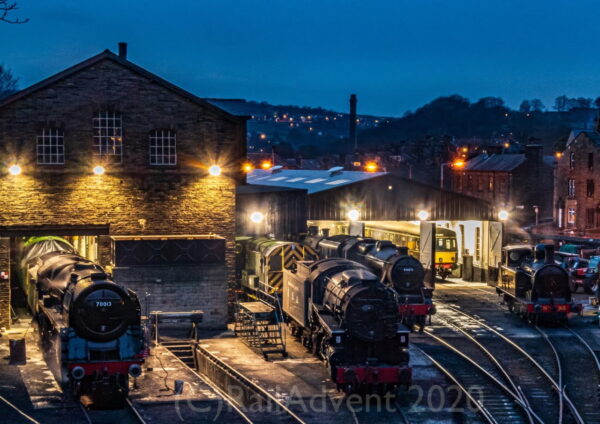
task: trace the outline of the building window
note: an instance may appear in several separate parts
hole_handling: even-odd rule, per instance
[[[499,178],[499,192],[501,193],[505,193],[507,190],[507,177],[503,177],[505,176]]]
[[[488,176],[488,191],[493,192],[494,188],[494,181],[493,176]]]
[[[575,167],[575,153],[570,153],[569,158],[569,167],[570,169],[574,169]]]
[[[150,133],[150,143],[149,145],[150,165],[176,165],[177,161],[176,148],[176,135],[175,131],[159,129],[160,130],[155,130]]]
[[[37,144],[36,148],[37,158],[37,164],[46,165],[55,165],[64,164],[65,160],[64,151],[64,134],[62,130],[55,128],[44,128],[41,133],[37,137]]]
[[[122,163],[122,121],[121,114],[115,112],[101,111],[93,119],[94,143],[95,155],[112,159],[115,163]]]
[[[473,188],[473,177],[472,175],[468,175],[467,180],[467,191],[471,191]]]
[[[571,197],[575,197],[575,179],[568,179],[568,196]]]
[[[456,175],[456,190],[460,192],[462,191],[463,187],[462,180],[462,176],[460,175]]]
[[[593,227],[595,222],[595,209],[593,208],[587,208],[586,211],[586,227]]]
[[[588,152],[588,170],[593,170],[594,164],[594,154],[590,152],[589,154]]]
[[[570,208],[568,209],[567,222],[569,224],[575,224],[576,212],[575,208]]]
[[[594,181],[595,180],[589,179],[588,179],[586,183],[586,187],[587,197],[590,198],[594,197],[595,186]]]

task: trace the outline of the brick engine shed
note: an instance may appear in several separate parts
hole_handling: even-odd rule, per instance
[[[144,311],[204,309],[206,327],[223,327],[227,318],[227,287],[234,279],[235,190],[243,180],[241,167],[246,151],[246,117],[234,116],[166,81],[127,60],[126,45],[120,44],[118,56],[108,50],[0,101],[0,194],[4,200],[0,214],[0,270],[10,277],[0,280],[0,327],[10,326],[11,286],[15,299],[18,295],[17,266],[19,245],[26,236],[54,235],[67,237],[82,254],[110,269],[116,280],[138,292]],[[217,164],[223,172],[212,176],[208,168]]]

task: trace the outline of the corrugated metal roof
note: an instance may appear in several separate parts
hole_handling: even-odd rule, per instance
[[[524,163],[526,159],[525,154],[495,154],[491,155],[480,155],[467,162],[464,169],[468,171],[512,171],[523,163]]]
[[[273,173],[269,170],[256,169],[247,174],[247,183],[274,186],[285,187],[308,190],[308,194],[319,192],[389,174],[385,172],[340,171],[333,173],[327,170],[302,170],[282,169],[278,170]]]

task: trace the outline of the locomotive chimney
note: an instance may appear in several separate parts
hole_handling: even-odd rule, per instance
[[[406,246],[399,246],[398,248],[398,252],[400,255],[407,256],[408,254],[408,247]]]
[[[127,59],[127,43],[123,42],[119,42],[118,45],[118,56],[123,59]]]
[[[316,236],[318,235],[319,227],[317,226],[309,226],[308,229],[308,235],[311,236]]]
[[[554,264],[554,249],[555,251],[554,245],[546,245],[545,248],[545,263],[548,264]]]
[[[357,122],[357,98],[356,94],[351,94],[350,99],[349,127],[349,143],[350,149],[357,150],[357,136],[356,132]]]
[[[322,232],[323,237],[329,237],[329,232],[330,230],[328,228],[324,228],[321,230]]]

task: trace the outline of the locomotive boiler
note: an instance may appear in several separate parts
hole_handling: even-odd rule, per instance
[[[496,287],[497,292],[502,296],[510,311],[535,322],[542,320],[547,321],[565,321],[570,313],[577,313],[581,311],[581,305],[573,304],[569,282],[568,272],[554,261],[554,246],[539,244],[532,250],[530,246],[517,245],[504,247],[502,254],[502,262]]]
[[[21,262],[23,281],[31,310],[35,313],[47,362],[54,375],[65,389],[70,389],[75,397],[86,395],[100,402],[109,397],[116,401],[123,401],[128,392],[128,376],[137,377],[141,375],[141,366],[147,354],[143,329],[141,325],[141,310],[139,301],[135,293],[115,283],[110,274],[97,264],[77,254],[72,246],[65,240],[54,237],[44,237],[29,240],[25,245]]]
[[[298,262],[296,270],[285,270],[282,297],[283,311],[288,319],[292,334],[301,340],[304,345],[325,362],[333,382],[337,384],[338,389],[347,393],[356,392],[390,391],[401,385],[411,385],[412,371],[409,365],[408,342],[409,330],[401,324],[397,311],[398,303],[395,292],[383,283],[364,266],[356,262],[337,258],[331,258],[312,262],[308,261]]]
[[[416,324],[422,330],[426,322],[426,318],[434,314],[435,310],[432,300],[433,287],[427,287],[424,282],[425,274],[422,264],[415,258],[409,255],[407,247],[398,247],[389,241],[378,240],[346,235],[337,235],[328,237],[314,236],[306,237],[304,242],[316,251],[320,258],[343,258],[356,261],[366,266],[386,284],[394,288],[398,296],[399,302],[399,311],[402,321],[411,328]]]

